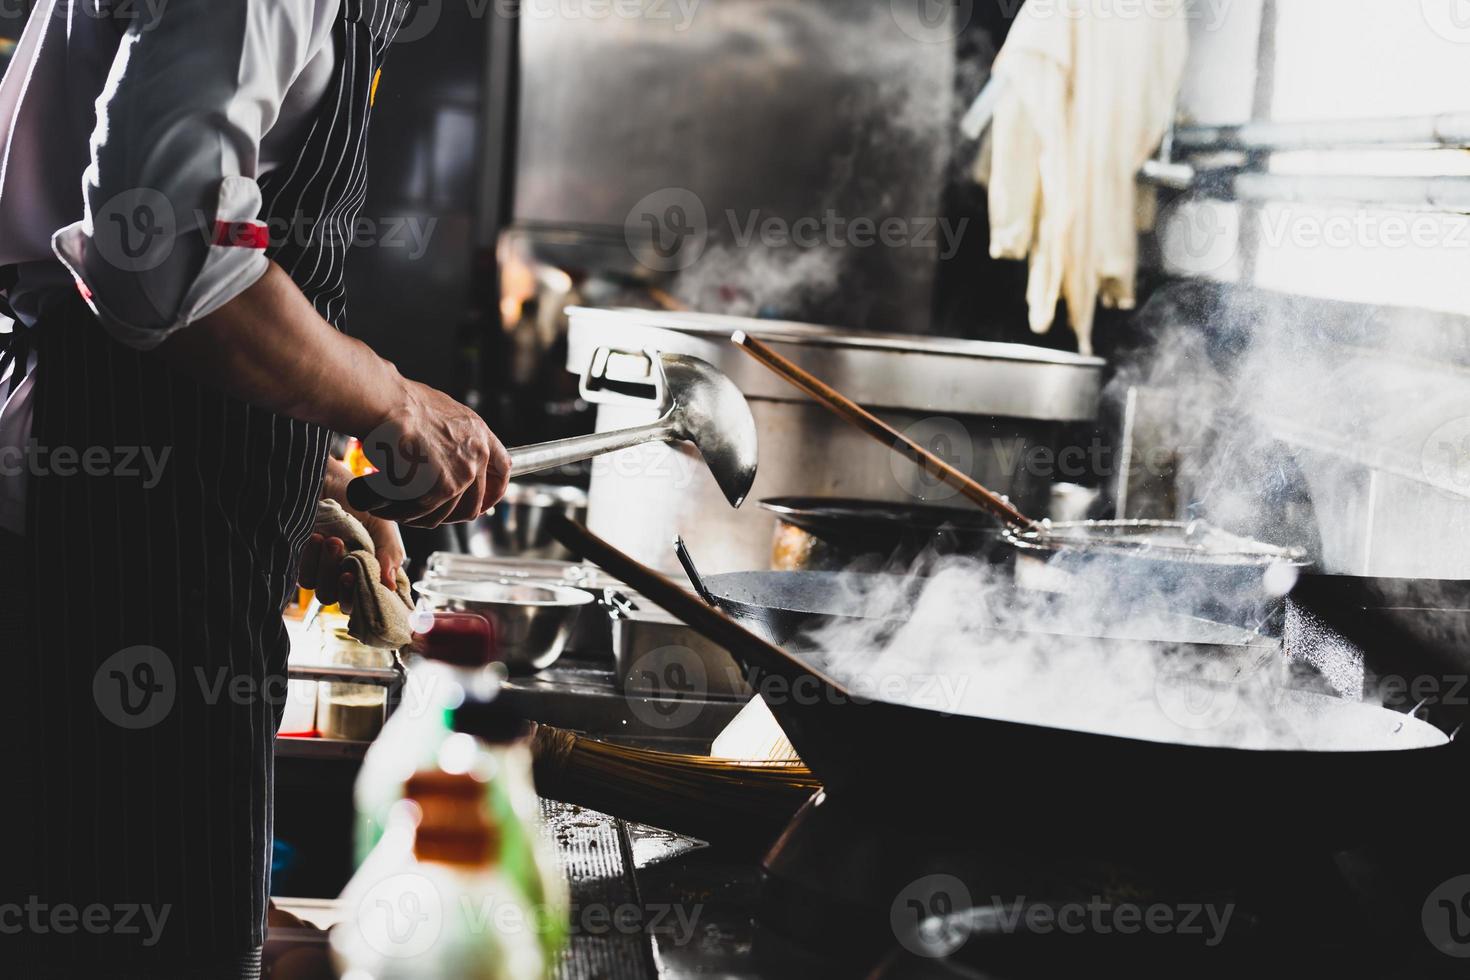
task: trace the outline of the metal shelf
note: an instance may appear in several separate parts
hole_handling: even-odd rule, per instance
[[[1290,122],[1258,121],[1232,126],[1182,126],[1175,129],[1173,146],[1180,153],[1227,152],[1271,152],[1350,149],[1402,149],[1409,150],[1470,148],[1470,113],[1448,113],[1436,115],[1411,117]]]

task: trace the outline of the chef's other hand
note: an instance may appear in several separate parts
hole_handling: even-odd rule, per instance
[[[403,566],[406,559],[406,550],[397,524],[369,515],[363,522],[374,544],[375,554],[379,563],[381,580],[385,586],[391,590],[397,590],[397,572]]]
[[[356,589],[356,563],[346,563],[346,544],[339,538],[312,533],[303,549],[298,580],[301,587],[314,590],[323,605],[338,603],[345,612],[351,613]],[[397,524],[367,515],[363,522],[373,542],[383,584],[391,591],[397,590],[397,572],[407,556]]]
[[[510,458],[505,448],[476,413],[435,389],[413,382],[405,382],[403,405],[362,440],[364,452],[380,471],[371,485],[387,502],[371,510],[376,517],[424,528],[470,521],[489,510],[503,497],[509,480]]]
[[[312,533],[303,549],[298,575],[299,585],[303,588],[315,590],[317,599],[324,605],[330,605],[353,593],[353,582],[351,573],[343,569],[346,553],[344,542],[339,538]]]

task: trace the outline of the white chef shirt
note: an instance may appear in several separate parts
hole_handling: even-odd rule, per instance
[[[296,155],[337,64],[332,32],[341,0],[169,0],[164,4],[86,0],[42,0],[30,17],[0,87],[0,268],[17,264],[21,281],[8,295],[22,319],[28,319],[29,299],[40,289],[74,277],[107,331],[127,346],[150,350],[175,331],[215,311],[263,276],[269,263],[248,232],[261,228],[259,178]],[[30,431],[30,376],[9,396],[8,371],[0,389],[0,528],[23,533],[26,475],[12,447],[24,446]]]

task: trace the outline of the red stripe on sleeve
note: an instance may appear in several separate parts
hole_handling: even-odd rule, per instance
[[[266,250],[269,244],[269,230],[264,224],[248,222],[228,222],[218,219],[215,226],[214,245],[224,247],[236,247]]]

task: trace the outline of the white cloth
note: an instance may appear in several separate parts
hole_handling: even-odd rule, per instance
[[[20,281],[9,297],[25,319],[25,295],[67,276],[58,259],[85,288],[102,325],[124,344],[146,350],[225,304],[264,275],[268,264],[260,248],[213,244],[216,222],[257,225],[262,203],[256,180],[296,155],[337,63],[333,32],[341,0],[170,0],[165,4],[117,3],[112,0],[43,0],[32,13],[0,86],[0,266],[21,265]],[[25,477],[2,464],[29,436],[29,382],[0,409],[0,527],[21,533]]]
[[[1081,351],[1091,353],[1095,305],[1127,309],[1133,306],[1141,200],[1135,174],[1157,147],[1173,115],[1189,44],[1182,0],[1156,0],[1127,11],[1090,0],[1030,0],[1021,9],[994,66],[993,76],[1004,85],[991,129],[989,154],[982,154],[978,176],[988,187],[993,257],[1030,260],[1027,296],[1031,329],[1040,334],[1050,330],[1059,298],[1065,298]]]

